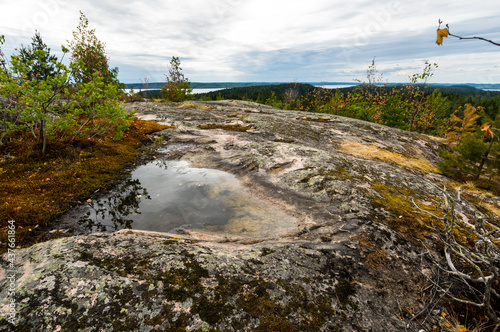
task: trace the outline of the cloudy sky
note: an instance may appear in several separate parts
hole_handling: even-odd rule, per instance
[[[52,50],[60,53],[60,46],[70,40],[79,20],[79,10],[83,11],[99,39],[106,43],[106,49],[112,65],[120,68],[119,80],[126,83],[139,82],[146,77],[152,82],[164,81],[163,74],[168,72],[168,64],[173,55],[180,57],[184,74],[192,82],[254,81],[281,82],[351,82],[355,79],[363,79],[373,57],[386,82],[408,82],[408,75],[422,71],[425,61],[439,64],[430,83],[500,83],[500,47],[480,40],[459,40],[452,37],[445,39],[443,47],[435,44],[438,19],[448,23],[452,33],[463,36],[480,36],[500,43],[500,2],[496,0],[485,0],[476,3],[460,0],[448,1],[422,0],[418,1],[398,0],[311,0],[307,1],[279,0],[153,0],[146,1],[90,0],[0,0],[0,35],[5,35],[6,42],[2,49],[8,54],[21,44],[29,45],[36,28]]]

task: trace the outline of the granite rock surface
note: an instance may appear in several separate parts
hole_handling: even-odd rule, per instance
[[[177,104],[143,102],[124,105],[127,110],[136,110],[138,117],[176,126],[156,134],[161,138],[157,158],[190,160],[195,166],[221,169],[237,175],[241,182],[255,195],[294,217],[294,227],[284,234],[262,238],[217,234],[187,230],[179,234],[146,232],[125,230],[110,234],[93,234],[68,237],[16,250],[16,329],[30,331],[290,331],[403,331],[429,328],[430,320],[423,324],[415,315],[428,307],[428,278],[432,273],[432,264],[426,257],[435,245],[435,238],[426,225],[428,217],[415,211],[414,203],[431,212],[439,211],[441,189],[449,181],[437,172],[438,149],[445,145],[439,139],[357,120],[328,115],[283,110],[244,101],[220,101]],[[4,269],[0,274],[0,307],[7,312],[8,273]],[[472,220],[476,208],[465,199],[457,207],[459,215]],[[8,330],[13,327],[4,316],[0,321],[0,330]]]

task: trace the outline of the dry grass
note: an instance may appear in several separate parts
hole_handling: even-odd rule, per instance
[[[466,314],[469,312],[466,310],[461,313],[456,313],[453,309],[448,308],[439,315],[437,317],[437,325],[434,324],[433,331],[440,332],[475,332],[492,331],[494,327],[494,324],[488,324],[488,319],[486,316],[482,315],[477,312]]]
[[[181,104],[176,107],[183,109],[186,108],[200,109],[205,110],[213,110],[213,108],[201,105],[199,105],[189,102],[185,102]]]
[[[427,173],[439,173],[438,169],[425,158],[409,158],[397,153],[391,152],[387,150],[379,148],[373,145],[367,145],[352,141],[345,140],[340,143],[340,151],[347,154],[365,159],[376,160],[391,164],[397,164],[397,165],[414,169]]]

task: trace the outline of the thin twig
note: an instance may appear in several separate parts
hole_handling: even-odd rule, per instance
[[[466,40],[473,39],[477,39],[485,41],[493,44],[497,46],[500,46],[500,44],[492,41],[488,39],[486,39],[482,37],[475,37],[477,36],[471,37],[463,37],[449,33],[449,26],[450,25],[446,24],[446,27],[448,31],[448,35],[455,37],[462,40],[463,39],[468,39]],[[438,21],[439,25],[438,29],[439,28],[443,22],[439,19]]]
[[[475,37],[477,36],[471,37],[463,37],[449,33],[448,32],[449,36],[452,36],[462,40],[463,39],[477,39],[485,41],[493,44],[497,46],[500,46],[500,44],[484,38],[482,37]]]

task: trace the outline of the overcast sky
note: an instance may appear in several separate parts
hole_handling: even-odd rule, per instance
[[[66,45],[78,23],[80,9],[88,17],[91,28],[95,28],[97,37],[104,42],[112,66],[120,67],[119,79],[124,83],[139,82],[146,77],[152,82],[164,81],[163,74],[168,72],[168,64],[173,55],[180,57],[184,74],[191,82],[256,81],[279,82],[352,82],[354,78],[364,80],[368,66],[374,57],[384,80],[391,82],[408,82],[408,75],[421,71],[426,60],[439,65],[430,83],[500,83],[500,47],[480,40],[461,40],[451,37],[444,40],[443,46],[436,46],[435,41],[439,18],[450,25],[450,32],[464,36],[480,36],[500,43],[500,2],[496,0],[484,0],[480,2],[422,0],[418,1],[336,0],[151,0],[147,1],[105,0],[0,0],[0,35],[5,35],[6,42],[2,49],[8,54],[21,44],[29,45],[36,28],[53,52],[60,53],[61,45]]]

